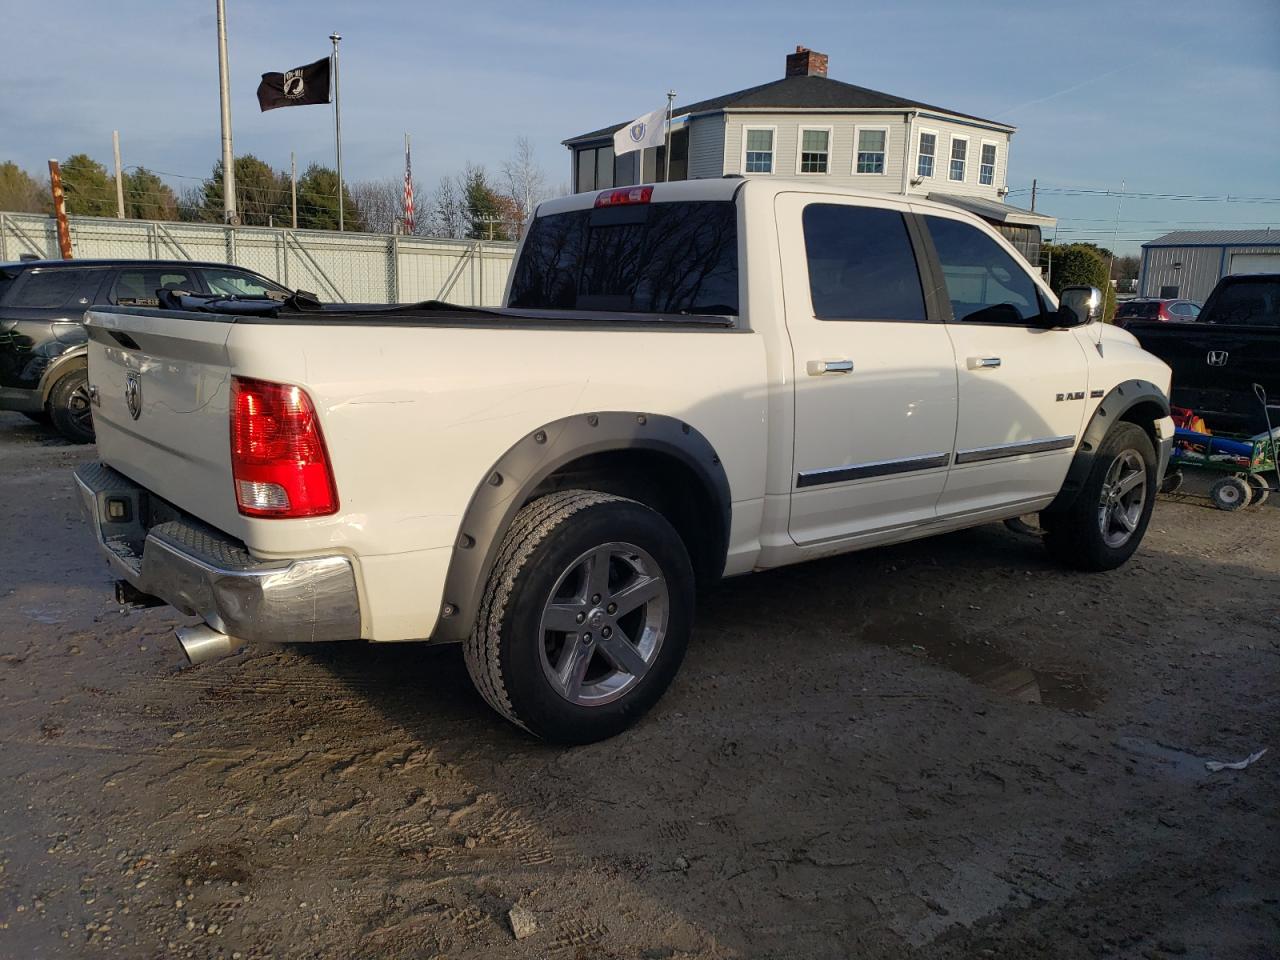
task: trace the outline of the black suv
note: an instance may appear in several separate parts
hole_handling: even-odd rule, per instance
[[[37,420],[51,419],[59,431],[72,442],[87,443],[94,439],[86,372],[87,338],[82,319],[85,311],[96,305],[158,305],[159,290],[180,290],[198,294],[287,297],[291,291],[248,269],[222,264],[187,261],[98,260],[0,262],[0,410],[20,411]]]

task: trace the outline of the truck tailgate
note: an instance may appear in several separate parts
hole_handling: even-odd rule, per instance
[[[216,318],[189,319],[171,314],[89,312],[86,319],[89,336],[88,376],[95,403],[93,413],[100,459],[156,494],[222,530],[235,533],[243,527],[236,505],[231,477],[228,405],[230,382],[227,342],[232,325]]]

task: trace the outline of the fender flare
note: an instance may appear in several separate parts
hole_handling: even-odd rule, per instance
[[[431,636],[438,641],[461,640],[470,633],[483,592],[503,539],[517,512],[543,481],[568,463],[598,452],[647,450],[674,458],[696,475],[714,505],[712,554],[715,558],[714,578],[719,579],[727,555],[732,507],[730,486],[724,466],[710,441],[692,425],[673,417],[633,411],[617,411],[574,415],[553,421],[525,435],[495,462],[476,489],[463,516],[446,577],[439,616]]]
[[[70,348],[56,357],[45,370],[42,374],[38,389],[42,408],[47,403],[54,385],[66,374],[78,368],[87,370],[88,356],[87,344],[81,344]]]
[[[1094,453],[1113,424],[1124,419],[1127,412],[1140,403],[1155,403],[1159,408],[1162,416],[1168,416],[1170,411],[1168,397],[1152,382],[1132,378],[1115,386],[1104,396],[1083,432],[1075,454],[1056,499],[1042,512],[1050,512],[1068,507],[1078,494],[1093,465]]]

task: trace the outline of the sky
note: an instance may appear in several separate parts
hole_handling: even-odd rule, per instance
[[[1016,0],[756,3],[668,2],[409,2],[405,0],[227,0],[234,148],[287,170],[292,149],[302,170],[310,161],[333,165],[332,108],[317,105],[259,113],[255,93],[261,72],[286,70],[329,54],[329,33],[339,31],[344,164],[347,180],[403,176],[403,134],[412,134],[415,178],[428,186],[472,161],[497,172],[519,135],[529,138],[551,182],[568,184],[570,163],[562,139],[662,107],[668,87],[689,103],[782,77],[785,54],[799,43],[829,54],[832,78],[1019,126],[1010,154],[1009,202],[1026,207],[1033,177],[1041,186],[1036,209],[1059,217],[1059,239],[1091,239],[1125,253],[1171,229],[1280,227],[1280,0]],[[4,0],[0,45],[0,157],[43,175],[47,159],[84,151],[110,167],[112,129],[120,130],[124,165],[155,169],[177,188],[207,176],[220,152],[215,0],[61,0],[55,20],[42,5]],[[1260,201],[1174,200],[1060,191],[1120,191],[1133,194],[1269,198]]]

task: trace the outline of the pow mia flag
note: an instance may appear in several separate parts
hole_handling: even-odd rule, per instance
[[[257,90],[258,101],[262,112],[281,107],[330,103],[330,59],[326,57],[313,63],[281,73],[265,73]]]

